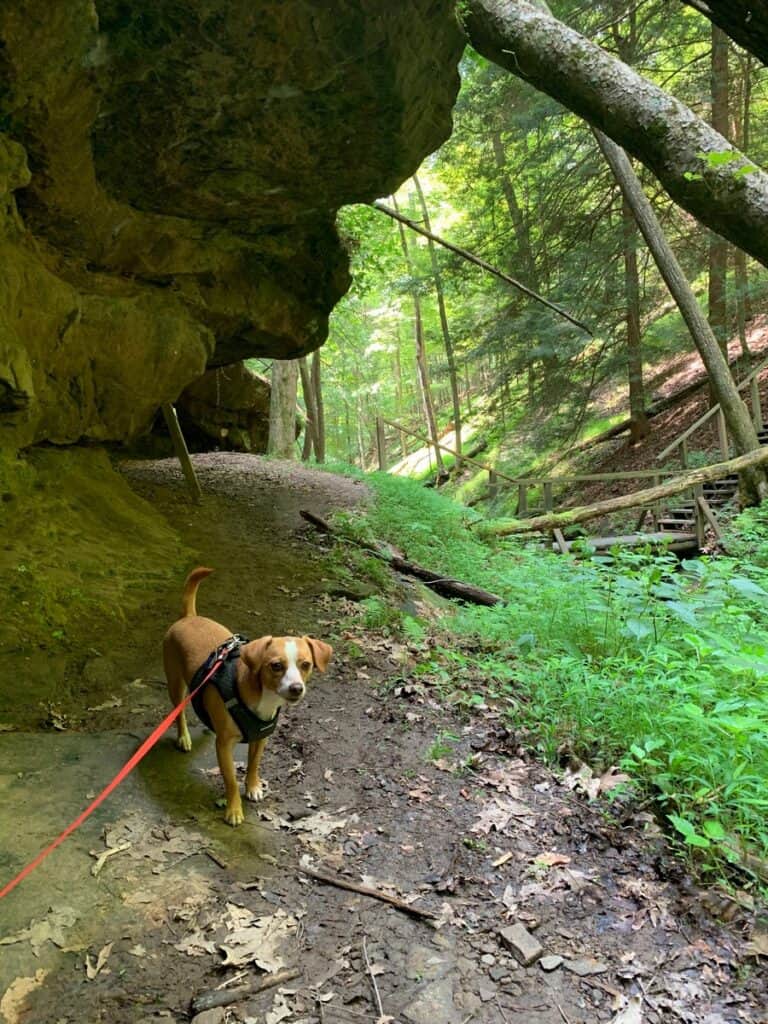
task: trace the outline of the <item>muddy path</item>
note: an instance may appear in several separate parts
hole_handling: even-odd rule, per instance
[[[246,824],[237,830],[224,825],[212,737],[194,724],[192,755],[177,753],[169,733],[105,805],[0,905],[0,1021],[20,1022],[143,1024],[189,1021],[191,998],[221,986],[246,984],[284,967],[301,971],[295,981],[198,1016],[198,1024],[233,1022],[339,1024],[392,1019],[403,1024],[650,1022],[766,1022],[768,985],[746,939],[751,910],[727,902],[728,925],[709,912],[714,901],[696,889],[636,808],[612,814],[527,757],[492,709],[467,720],[448,712],[410,671],[420,652],[362,628],[342,585],[343,553],[326,551],[297,513],[302,506],[321,514],[367,500],[362,485],[256,458],[221,454],[195,457],[206,497],[201,509],[190,509],[174,462],[126,464],[127,479],[180,531],[194,561],[218,568],[200,589],[199,609],[246,634],[309,632],[332,641],[337,652],[328,674],[314,677],[304,704],[286,714],[265,755],[264,773],[271,786],[263,804],[246,806]],[[158,643],[180,600],[177,588],[158,595],[122,638],[96,640],[86,668],[90,703],[74,730],[0,734],[0,865],[5,879],[33,856],[115,772],[166,710]],[[398,897],[437,916],[425,921],[372,898],[314,881],[300,871],[307,863]]]

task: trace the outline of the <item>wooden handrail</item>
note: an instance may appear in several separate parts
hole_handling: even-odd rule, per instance
[[[541,484],[549,484],[587,482],[607,482],[634,479],[642,479],[663,476],[676,476],[678,471],[674,470],[648,470],[626,471],[603,474],[582,474],[567,476],[512,477],[488,465],[467,457],[440,443],[428,439],[428,438],[383,417],[379,417],[380,422],[419,440],[426,446],[432,447],[436,446],[466,463],[470,464],[487,473],[494,474],[499,478],[516,485],[535,486]]]
[[[658,461],[662,461],[671,453],[687,441],[690,436],[713,417],[722,410],[719,403],[706,412],[660,453],[656,457]],[[736,386],[739,393],[768,366],[768,358],[761,363],[742,381]]]

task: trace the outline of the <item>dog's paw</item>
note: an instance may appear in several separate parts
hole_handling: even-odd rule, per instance
[[[225,815],[225,819],[228,824],[234,827],[241,825],[245,820],[242,807],[237,807],[235,808],[227,808]]]
[[[261,801],[265,797],[267,789],[267,783],[262,780],[256,786],[250,787],[246,786],[245,793],[245,798],[252,802],[256,802]]]
[[[179,750],[185,752],[190,752],[192,748],[192,743],[190,734],[187,732],[177,738],[176,745]]]

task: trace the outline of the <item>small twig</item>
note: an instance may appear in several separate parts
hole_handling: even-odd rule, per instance
[[[560,1014],[564,1023],[565,1024],[571,1024],[569,1017],[568,1017],[560,1004],[557,999],[553,997],[554,1003]]]
[[[98,876],[107,860],[113,856],[125,851],[129,849],[132,844],[126,840],[113,847],[109,847],[99,855],[96,861],[91,868],[91,873],[94,877]],[[91,855],[97,856],[96,851],[91,851]]]
[[[225,870],[229,867],[228,863],[222,859],[213,851],[209,848],[205,848],[204,852],[211,860],[221,868]]]
[[[301,970],[295,969],[288,969],[260,979],[253,983],[228,990],[215,990],[204,992],[194,998],[191,1003],[191,1010],[194,1015],[213,1008],[225,1006],[248,998],[270,988],[290,982],[301,975]]]
[[[508,1019],[500,1002],[498,995],[496,995],[495,1000],[504,1024],[508,1024]]]
[[[366,938],[364,935],[362,945],[365,961],[372,984],[375,995],[378,1012],[380,1019],[385,1016],[383,1007],[378,987],[367,952]]]
[[[352,882],[335,875],[323,872],[307,867],[299,867],[300,872],[319,881],[385,902],[404,912],[420,918],[432,920],[436,919],[438,915],[433,912],[415,907],[402,900],[367,886]]]

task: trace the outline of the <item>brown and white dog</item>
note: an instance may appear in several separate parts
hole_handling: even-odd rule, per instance
[[[279,637],[265,636],[247,643],[240,649],[236,678],[240,701],[261,719],[272,719],[281,706],[296,704],[302,699],[314,667],[325,672],[332,654],[332,646],[311,637]],[[224,626],[196,613],[196,594],[200,582],[215,570],[199,567],[189,574],[184,585],[182,617],[169,628],[163,640],[163,658],[170,699],[175,707],[185,698],[190,681],[211,652],[233,635]],[[243,738],[216,687],[208,683],[202,691],[202,702],[215,732],[217,757],[226,792],[225,820],[232,826],[242,824],[244,817],[234,764],[234,748]],[[257,801],[264,796],[264,784],[260,776],[260,764],[266,741],[262,739],[249,743],[245,790],[246,800]],[[184,711],[177,718],[177,747],[184,752],[192,748]]]

